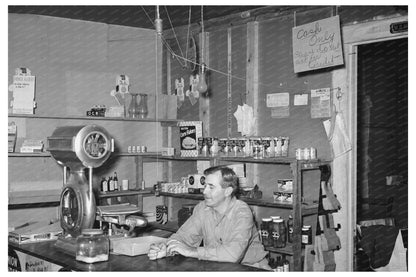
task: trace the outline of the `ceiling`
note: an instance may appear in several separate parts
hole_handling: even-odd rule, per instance
[[[156,6],[64,6],[23,6],[25,5],[14,6],[10,5],[8,8],[8,13],[30,14],[43,15],[90,21],[119,25],[153,29],[153,22],[155,18],[155,14]],[[201,6],[178,6],[159,6],[160,16],[163,20],[164,29],[171,29],[173,27],[183,26],[188,24],[190,7],[191,7],[191,23],[200,23],[201,19]],[[221,17],[259,8],[265,6],[203,6],[203,15],[204,21],[209,19]]]

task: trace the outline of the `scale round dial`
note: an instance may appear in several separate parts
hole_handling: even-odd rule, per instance
[[[109,149],[109,145],[107,137],[102,133],[100,132],[93,132],[89,134],[84,138],[83,147],[83,149],[89,158],[96,159],[100,159],[106,155],[108,153]]]

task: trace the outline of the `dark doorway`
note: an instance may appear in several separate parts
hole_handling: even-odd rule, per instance
[[[366,44],[358,46],[357,129],[357,224],[363,221],[392,218],[394,226],[407,230],[408,222],[408,38],[398,39]],[[357,270],[367,270],[367,265],[357,263]]]

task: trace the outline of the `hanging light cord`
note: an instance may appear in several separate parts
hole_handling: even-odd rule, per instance
[[[201,59],[202,57],[201,61],[203,61],[200,63],[204,64],[205,58],[204,54],[205,42],[205,37],[204,39],[205,35],[204,30],[203,13],[203,7],[201,4],[201,27],[202,31],[201,38],[202,43],[201,44]]]
[[[202,63],[199,63],[186,58],[175,53],[169,45],[163,35],[159,36],[161,37],[163,43],[169,52],[173,57],[174,58],[176,58],[179,63],[180,63],[182,67],[186,66],[182,64],[181,60],[190,62],[198,66],[202,66]],[[225,76],[229,76],[232,78],[244,81],[248,80],[246,78],[240,77],[233,75],[231,75],[225,72],[209,67],[205,65],[205,69],[208,70],[219,73],[220,74]],[[261,85],[259,86],[274,88],[277,86],[273,84],[266,84],[258,82],[255,83],[259,85]],[[151,23],[154,25],[153,21],[152,20],[144,8],[141,6],[146,15]]]
[[[165,5],[165,10],[167,14],[167,16],[168,18],[172,29],[177,43],[182,56],[183,56],[183,52],[179,42],[174,28],[172,23],[168,12],[166,7]]]

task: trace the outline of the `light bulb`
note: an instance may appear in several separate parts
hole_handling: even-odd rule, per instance
[[[197,86],[196,89],[201,93],[205,93],[207,90],[206,76],[205,71],[205,64],[202,64],[201,69],[201,73],[199,77],[199,81]]]

